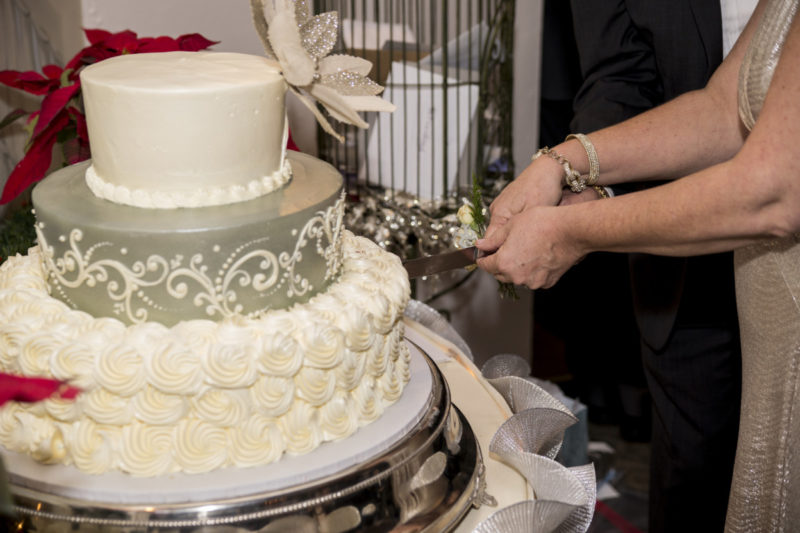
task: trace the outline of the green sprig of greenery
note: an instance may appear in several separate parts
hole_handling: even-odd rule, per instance
[[[487,222],[486,210],[483,199],[483,192],[482,187],[476,175],[473,173],[471,197],[470,205],[473,219],[470,227],[477,233],[479,237],[483,237],[487,226]],[[514,300],[518,300],[519,296],[513,283],[503,282],[498,281],[498,288],[501,298],[508,298]]]
[[[471,197],[471,209],[473,221],[470,225],[471,227],[478,235],[483,236],[486,228],[486,219],[484,203],[483,204],[482,188],[475,174],[473,174]]]

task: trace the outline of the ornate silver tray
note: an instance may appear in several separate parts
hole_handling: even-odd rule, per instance
[[[280,489],[206,501],[150,505],[107,503],[67,497],[16,483],[13,478],[11,487],[20,519],[15,531],[93,531],[138,532],[144,531],[179,532],[221,531],[228,532],[276,532],[280,531],[333,533],[370,531],[439,532],[452,530],[474,503],[479,502],[484,489],[483,468],[480,449],[474,435],[465,418],[451,402],[448,388],[438,369],[418,347],[412,346],[424,359],[432,375],[432,392],[422,417],[400,440],[381,453],[355,466],[317,480]]]

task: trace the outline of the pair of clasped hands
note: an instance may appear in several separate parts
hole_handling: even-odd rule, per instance
[[[563,169],[559,164],[548,158],[537,158],[513,181],[502,192],[490,205],[490,223],[483,238],[476,242],[476,247],[485,254],[477,260],[477,265],[500,281],[526,286],[532,289],[547,288],[555,284],[562,275],[590,251],[570,230],[567,206],[599,198],[592,188],[576,194],[564,188]]]

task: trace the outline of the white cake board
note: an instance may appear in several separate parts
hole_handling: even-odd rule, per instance
[[[378,455],[400,441],[425,414],[431,397],[433,379],[430,368],[419,349],[407,341],[410,353],[410,379],[400,399],[388,407],[380,418],[343,440],[324,443],[314,450],[304,455],[285,455],[277,462],[262,466],[247,468],[227,468],[203,474],[172,474],[155,478],[135,477],[119,472],[112,472],[101,475],[85,474],[73,466],[40,464],[26,455],[8,451],[0,447],[12,485],[63,497],[99,503],[157,505],[203,502],[259,494],[311,482],[334,474],[364,462]]]

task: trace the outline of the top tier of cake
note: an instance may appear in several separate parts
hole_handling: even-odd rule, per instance
[[[286,85],[276,64],[264,58],[245,54],[210,52],[170,52],[126,55],[108,59],[84,69],[81,76],[93,162],[86,174],[87,183],[95,195],[113,202],[147,208],[196,207],[227,204],[252,199],[278,189],[290,179],[290,170],[285,158],[287,127],[284,101]]]

